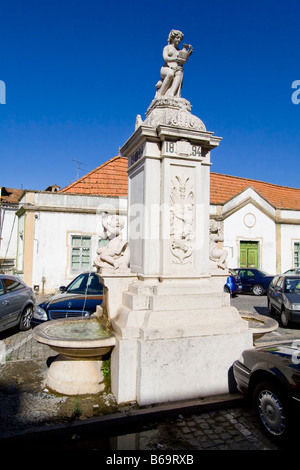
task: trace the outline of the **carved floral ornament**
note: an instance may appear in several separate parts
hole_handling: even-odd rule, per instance
[[[187,264],[193,252],[194,230],[193,232],[194,218],[194,205],[195,201],[194,190],[189,177],[182,175],[177,175],[171,183],[170,202],[170,248],[173,258],[172,262],[176,264]]]
[[[174,103],[174,99],[170,98],[168,99],[164,99],[164,106],[159,99],[148,108],[147,117],[143,123],[139,115],[136,124],[136,128],[143,124],[144,125],[152,127],[156,127],[160,125],[166,125],[179,128],[201,131],[206,131],[205,126],[201,119],[191,113],[186,106],[186,100],[182,100],[177,99]]]

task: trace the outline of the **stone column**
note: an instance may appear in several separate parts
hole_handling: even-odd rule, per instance
[[[170,98],[168,99],[155,99],[148,110],[146,120],[137,129],[121,150],[123,155],[128,157],[129,164],[128,173],[129,178],[128,211],[129,239],[131,254],[131,270],[144,276],[191,277],[209,273],[208,224],[209,220],[210,150],[218,146],[221,139],[206,130],[202,121],[190,113],[191,106],[188,101],[181,98]]]

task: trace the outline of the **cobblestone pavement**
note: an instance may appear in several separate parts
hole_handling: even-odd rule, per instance
[[[168,420],[157,425],[154,429],[118,437],[115,442],[118,449],[163,450],[277,450],[280,448],[266,439],[258,427],[254,413],[248,408],[238,406],[230,409],[223,409],[207,412],[192,414],[188,416],[183,416],[179,414],[177,419],[173,420]]]
[[[120,411],[111,393],[79,397],[65,397],[54,394],[45,389],[45,380],[49,358],[53,357],[53,351],[47,346],[39,344],[33,339],[31,330],[24,332],[10,331],[0,333],[0,444],[10,439],[19,438],[18,447],[22,442],[22,436],[28,436],[32,431],[37,436],[40,430],[51,430],[53,439],[48,436],[45,444],[48,449],[53,448],[125,450],[276,450],[281,448],[265,437],[258,425],[253,411],[240,400],[230,406],[225,401],[214,408],[200,407],[189,413],[183,412],[179,405],[171,418],[158,419],[157,413],[153,418],[149,417],[133,429],[129,426],[126,428],[118,427],[118,431],[111,429],[111,433],[103,432],[103,426],[97,427],[97,423],[101,424],[101,419],[108,425],[107,417],[124,416],[132,416],[138,412],[133,403]],[[55,429],[63,429],[67,430],[66,434],[60,436],[58,441],[55,437]],[[26,448],[30,449],[30,445],[26,440]],[[89,425],[93,431],[89,435]]]

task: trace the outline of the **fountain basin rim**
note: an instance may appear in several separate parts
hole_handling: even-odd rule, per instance
[[[99,320],[93,319],[84,319],[73,318],[69,319],[60,319],[48,321],[35,327],[33,330],[33,337],[39,342],[54,348],[65,349],[87,350],[89,349],[95,351],[104,348],[114,347],[116,343],[115,337],[113,333],[109,333],[107,337],[97,338],[86,338],[88,339],[78,338],[74,339],[72,338],[52,336],[49,331],[52,325],[57,325],[70,324],[75,325],[76,323],[89,322],[96,322]]]
[[[274,319],[263,315],[252,313],[242,313],[241,315],[242,319],[248,321],[249,323],[249,329],[252,333],[255,340],[258,339],[264,335],[273,331],[277,329],[279,325],[278,322]],[[260,325],[261,323],[261,326],[251,326],[251,321],[258,323]]]

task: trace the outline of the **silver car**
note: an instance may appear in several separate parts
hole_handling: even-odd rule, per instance
[[[36,300],[32,289],[25,284],[23,280],[15,276],[0,274],[0,331],[8,329],[17,325],[19,326],[20,330],[28,330],[31,326],[31,319],[33,314],[33,310]]]

